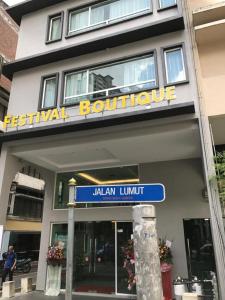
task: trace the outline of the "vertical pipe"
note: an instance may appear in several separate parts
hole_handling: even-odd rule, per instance
[[[71,179],[69,182],[69,203],[67,204],[68,208],[68,228],[67,249],[67,254],[66,275],[66,285],[65,300],[72,300],[73,279],[73,268],[74,248],[74,233],[75,213],[75,208],[74,210],[76,203],[75,204],[76,193],[76,189],[75,187],[76,183],[75,179]]]

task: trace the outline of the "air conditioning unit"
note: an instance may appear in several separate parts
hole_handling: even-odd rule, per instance
[[[5,129],[3,125],[5,124],[1,121],[0,122],[0,132],[5,132]]]

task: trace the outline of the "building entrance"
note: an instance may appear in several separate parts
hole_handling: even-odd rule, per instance
[[[78,222],[75,227],[75,254],[74,280],[75,292],[81,292],[106,293],[115,293],[115,224],[111,222]]]
[[[74,259],[74,266],[73,287],[75,292],[88,293],[119,294],[132,294],[136,292],[135,290],[128,290],[128,276],[127,271],[124,267],[124,259],[125,255],[124,250],[128,242],[132,237],[132,233],[133,231],[131,222],[101,221],[103,222],[78,222],[75,224]]]

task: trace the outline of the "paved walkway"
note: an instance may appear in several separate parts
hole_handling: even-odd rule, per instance
[[[52,297],[46,296],[41,292],[36,292],[33,292],[26,295],[18,295],[17,293],[16,297],[10,299],[15,300],[65,300],[65,295],[61,295],[57,297]],[[101,295],[97,296],[75,295],[73,296],[73,300],[124,300],[125,298],[117,297],[111,297],[110,295],[106,297],[102,297]],[[132,298],[126,298],[127,299],[134,299]],[[5,298],[1,298],[2,300]]]

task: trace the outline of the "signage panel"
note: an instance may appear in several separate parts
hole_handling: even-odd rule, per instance
[[[136,184],[134,185],[106,185],[84,186],[80,186],[76,187],[76,194],[75,199],[76,203],[118,203],[151,202],[161,202],[165,200],[165,189],[164,185],[160,184]]]

